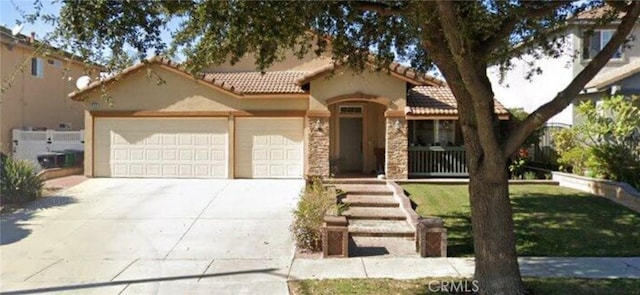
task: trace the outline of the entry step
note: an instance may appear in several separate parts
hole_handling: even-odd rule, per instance
[[[349,204],[350,207],[399,207],[399,203],[395,199],[393,196],[377,195],[359,195],[347,194],[347,197],[342,200],[343,203]]]
[[[393,220],[350,220],[348,228],[349,232],[352,236],[388,237],[408,237],[413,238],[415,233],[413,228],[405,221]]]
[[[351,220],[354,219],[366,219],[389,220],[406,220],[406,215],[403,210],[397,207],[396,208],[386,207],[350,207],[342,214]]]

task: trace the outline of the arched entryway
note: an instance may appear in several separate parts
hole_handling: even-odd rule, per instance
[[[327,100],[328,108],[331,114],[330,121],[331,128],[330,135],[330,169],[332,174],[337,177],[367,175],[373,175],[384,173],[385,167],[384,157],[386,129],[385,113],[391,100],[378,96],[359,93],[344,95]]]

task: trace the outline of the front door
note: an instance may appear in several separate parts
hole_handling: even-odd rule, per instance
[[[363,152],[362,148],[363,142],[362,143],[363,133],[363,117],[341,117],[339,123],[339,160],[340,172],[362,172],[363,168]]]

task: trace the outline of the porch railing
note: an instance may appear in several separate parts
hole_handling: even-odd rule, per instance
[[[421,177],[429,176],[433,177],[454,176],[460,176],[458,177],[468,176],[468,171],[466,163],[466,152],[464,147],[453,147],[432,146],[428,147],[408,147],[409,173],[410,177]]]

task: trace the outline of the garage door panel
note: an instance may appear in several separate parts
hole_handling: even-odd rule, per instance
[[[236,123],[236,176],[243,178],[297,178],[302,177],[303,129],[303,118],[237,118]]]
[[[227,118],[97,118],[95,124],[95,176],[120,177],[141,177],[226,178],[228,161],[227,128]]]

